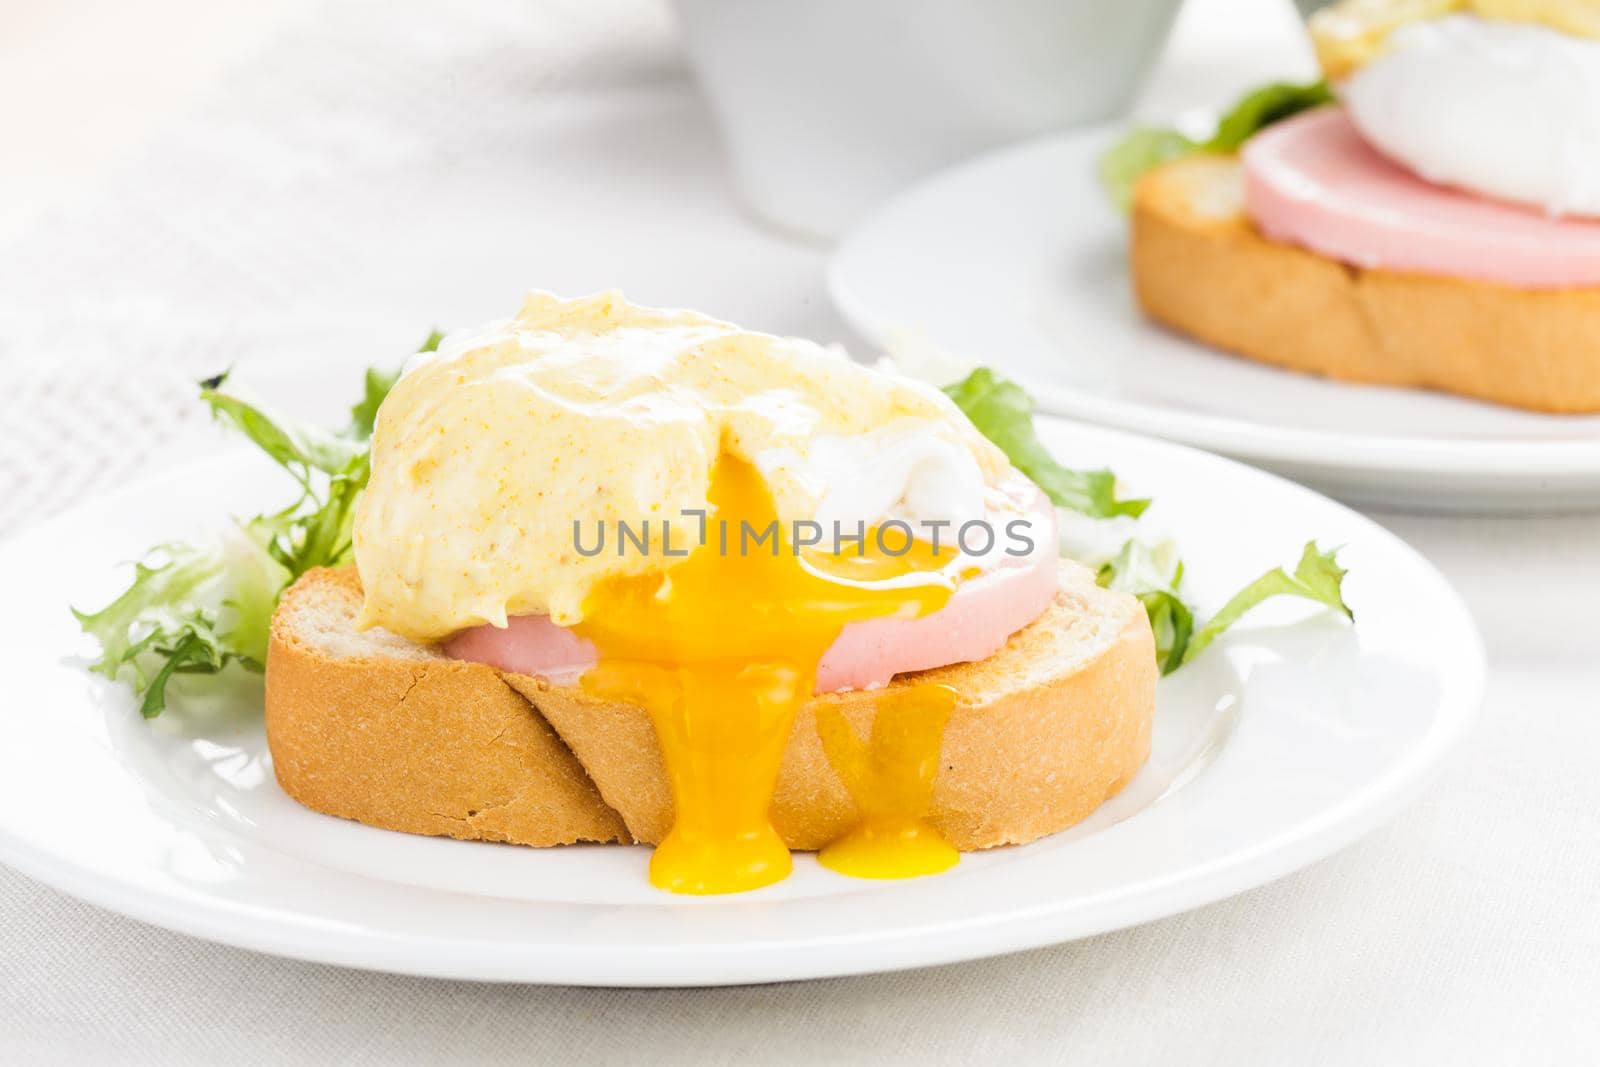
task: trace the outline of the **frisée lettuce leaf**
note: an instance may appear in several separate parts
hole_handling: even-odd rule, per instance
[[[167,685],[175,675],[218,673],[231,662],[257,671],[264,665],[268,622],[279,591],[290,581],[289,572],[268,552],[266,522],[254,520],[228,530],[214,542],[201,545],[161,545],[136,564],[134,580],[122,594],[96,613],[73,611],[82,628],[101,644],[101,656],[90,668],[109,678],[127,677],[141,700],[140,709],[145,718],[154,717],[165,708]]]
[[[1182,579],[1183,565],[1171,541],[1152,545],[1136,538],[1129,538],[1114,558],[1100,565],[1096,578],[1103,587],[1133,595],[1144,606],[1151,625],[1155,642],[1157,662],[1162,674],[1170,673],[1183,663],[1194,628],[1194,612],[1177,591]]]
[[[258,518],[268,536],[267,551],[289,571],[291,581],[313,567],[338,565],[349,560],[355,504],[368,479],[368,446],[355,426],[340,433],[332,433],[310,424],[299,423],[241,397],[220,391],[226,375],[202,383],[201,396],[218,420],[241,433],[288,472],[300,487],[300,498],[276,516]]]
[[[1032,422],[1033,400],[1021,386],[1000,377],[988,368],[977,368],[961,381],[943,389],[980,432],[1004,452],[1011,464],[1037,484],[1054,504],[1097,518],[1110,518],[1120,515],[1139,516],[1148,505],[1149,500],[1118,498],[1115,474],[1108,470],[1073,470],[1060,465],[1038,440]]]
[[[377,368],[368,368],[365,375],[363,397],[351,410],[351,427],[349,432],[363,440],[370,437],[374,430],[379,406],[402,374],[403,368],[398,366],[388,371]],[[435,328],[417,350],[421,353],[435,352],[443,339],[443,333]]]
[[[366,373],[363,398],[352,408],[350,425],[338,433],[285,416],[227,389],[227,372],[201,382],[199,395],[219,422],[241,434],[286,471],[298,487],[298,496],[287,507],[235,523],[218,537],[201,543],[158,545],[135,564],[133,580],[119,596],[97,612],[72,611],[83,630],[99,642],[100,654],[89,669],[112,679],[126,679],[140,699],[141,714],[150,719],[167,707],[169,683],[178,676],[215,675],[232,665],[259,672],[264,668],[271,615],[284,588],[313,567],[342,565],[351,561],[354,508],[369,476],[369,439],[379,406],[400,373],[371,369]],[[435,332],[423,348],[432,351],[440,339]]]
[[[1319,603],[1353,621],[1354,614],[1343,598],[1342,581],[1347,572],[1337,563],[1337,550],[1322,552],[1313,540],[1304,546],[1301,558],[1292,574],[1280,567],[1267,572],[1234,594],[1214,616],[1194,634],[1183,653],[1180,663],[1189,661],[1199,654],[1218,636],[1255,606],[1269,599],[1282,596],[1299,597]]]
[[[1354,619],[1341,591],[1345,571],[1337,564],[1337,550],[1324,552],[1313,542],[1306,544],[1299,562],[1292,574],[1280,567],[1268,571],[1234,594],[1214,616],[1197,626],[1197,610],[1180,592],[1185,571],[1176,544],[1169,540],[1152,541],[1133,532],[1109,558],[1081,560],[1094,567],[1098,562],[1097,581],[1104,587],[1135,596],[1145,608],[1154,634],[1158,664],[1165,675],[1190,661],[1253,608],[1270,599],[1287,596],[1311,600]],[[984,435],[1006,452],[1014,466],[1037,483],[1056,505],[1103,521],[1090,525],[1118,536],[1126,532],[1115,521],[1121,516],[1142,516],[1151,500],[1119,500],[1115,495],[1115,480],[1109,471],[1077,472],[1059,465],[1038,438],[1032,420],[1032,401],[1021,387],[981,367],[945,390]]]

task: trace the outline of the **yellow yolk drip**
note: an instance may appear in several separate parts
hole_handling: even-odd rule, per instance
[[[848,622],[886,616],[918,617],[943,607],[952,590],[932,577],[951,556],[917,541],[904,556],[875,553],[870,535],[865,556],[849,545],[840,556],[800,558],[780,526],[775,539],[756,544],[753,538],[777,520],[770,490],[754,467],[723,451],[712,473],[706,541],[669,571],[608,579],[589,593],[577,632],[595,645],[599,661],[581,680],[586,691],[599,698],[631,702],[648,710],[656,730],[674,797],[675,823],[650,860],[650,881],[662,889],[691,894],[735,893],[780,881],[792,869],[789,851],[770,824],[768,811],[797,707],[813,693],[817,664]],[[856,773],[851,763],[843,776],[866,816],[863,825],[877,827],[873,811],[908,813],[898,794],[923,772]],[[899,748],[920,746],[917,767],[935,771],[947,701],[935,692],[927,724],[884,727]],[[906,852],[902,842],[887,839],[883,847],[861,840],[851,846],[847,873],[901,869],[908,874],[925,873],[889,856]],[[916,720],[918,688],[885,702],[880,713],[897,722]],[[929,571],[930,581],[884,586],[882,580]],[[937,838],[928,829],[925,852]]]
[[[960,854],[923,821],[931,802],[944,728],[958,697],[949,685],[928,683],[884,694],[878,703],[868,742],[862,742],[837,706],[828,703],[817,708],[817,727],[826,755],[862,812],[862,820],[851,832],[821,850],[817,859],[826,867],[853,877],[891,879],[937,873],[957,864]]]

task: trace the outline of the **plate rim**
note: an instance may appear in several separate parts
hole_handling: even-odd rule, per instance
[[[80,865],[10,834],[8,820],[0,819],[0,862],[75,898],[172,931],[251,951],[359,969],[442,978],[539,984],[647,987],[701,987],[882,973],[997,956],[1096,935],[1177,915],[1272,882],[1338,851],[1404,810],[1436,778],[1448,756],[1478,719],[1487,677],[1487,659],[1479,629],[1462,597],[1434,565],[1398,536],[1355,510],[1288,479],[1183,445],[1047,415],[1041,420],[1105,439],[1109,449],[1131,441],[1142,448],[1179,453],[1203,467],[1240,470],[1292,495],[1344,513],[1385,549],[1398,553],[1451,609],[1447,619],[1465,651],[1453,670],[1440,678],[1436,720],[1410,751],[1380,777],[1305,822],[1198,867],[1150,880],[1101,903],[1056,906],[1046,903],[976,916],[966,915],[855,941],[871,951],[838,954],[838,939],[784,945],[784,962],[773,964],[743,944],[703,947],[700,965],[713,960],[719,972],[687,978],[657,955],[644,970],[629,967],[630,950],[619,947],[533,946],[521,941],[488,952],[481,946],[422,934],[403,938],[388,930],[340,928],[330,937],[331,919],[239,901],[180,885],[167,892]],[[18,542],[71,524],[82,509],[105,501],[87,501],[50,519],[24,528],[0,541],[0,556]],[[236,450],[141,481],[112,496],[128,498],[149,490],[149,485],[237,459]]]
[[[1233,418],[1110,398],[1006,371],[1032,394],[1044,412],[1244,458],[1347,472],[1353,463],[1383,474],[1454,474],[1500,476],[1588,476],[1600,481],[1600,435],[1592,440],[1530,441],[1360,434],[1263,425]],[[854,224],[832,251],[824,270],[828,294],[847,323],[876,347],[886,347],[900,328],[875,313],[856,293],[849,279],[864,247],[912,205],[977,172],[1007,166],[1034,155],[1102,142],[1125,129],[1126,123],[1110,121],[1034,137],[988,151],[921,178],[873,208]],[[1321,385],[1338,389],[1348,383],[1319,379]]]

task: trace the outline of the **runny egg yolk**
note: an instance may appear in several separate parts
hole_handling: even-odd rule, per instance
[[[960,854],[921,819],[931,802],[944,728],[958,696],[948,685],[930,683],[884,694],[879,700],[868,741],[859,739],[836,706],[820,705],[816,712],[818,733],[830,763],[844,781],[863,816],[857,827],[819,851],[818,860],[826,867],[854,877],[888,879],[935,873],[956,865]]]
[[[800,554],[780,523],[775,537],[757,543],[754,537],[777,523],[771,492],[755,467],[724,451],[713,469],[708,498],[713,509],[703,542],[668,571],[606,579],[588,594],[578,632],[596,646],[599,662],[582,677],[583,689],[597,698],[635,703],[649,711],[662,752],[675,803],[675,823],[650,860],[651,883],[676,893],[709,894],[745,891],[780,881],[791,871],[791,854],[771,824],[769,810],[796,711],[813,693],[818,662],[848,622],[887,616],[918,617],[942,608],[952,591],[940,577],[954,553],[914,541],[903,554],[893,532],[885,531],[885,552],[870,533],[861,546],[846,543],[838,555]],[[955,862],[957,853],[924,823],[945,724],[956,698],[947,686],[919,685],[897,689],[880,697],[868,739],[858,737],[836,707],[819,700],[816,720],[824,751],[860,811],[861,823],[821,853],[821,862],[840,872],[867,877],[906,877],[943,870]]]

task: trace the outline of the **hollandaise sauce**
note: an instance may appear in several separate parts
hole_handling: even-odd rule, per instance
[[[1384,53],[1390,35],[1403,26],[1456,14],[1474,15],[1496,22],[1519,22],[1537,24],[1565,34],[1600,39],[1600,7],[1591,0],[1341,0],[1318,10],[1310,22],[1311,37],[1320,63],[1329,79],[1343,79]]]
[[[655,574],[619,576],[602,581],[588,595],[577,631],[596,646],[599,661],[581,679],[585,690],[600,698],[630,702],[648,709],[660,744],[675,802],[675,825],[651,856],[650,877],[654,885],[677,893],[710,894],[748,891],[783,879],[791,870],[791,854],[770,823],[769,808],[797,709],[813,692],[818,663],[847,623],[886,616],[917,617],[942,608],[952,592],[951,578],[942,573],[952,554],[914,541],[903,554],[883,552],[874,536],[829,555],[801,549],[777,520],[771,492],[756,468],[723,450],[712,471],[705,538],[680,562]],[[884,694],[868,737],[859,738],[835,708],[821,701],[817,726],[825,751],[861,811],[861,824],[822,853],[822,862],[839,871],[867,877],[901,877],[940,871],[955,862],[958,854],[922,821],[936,774],[943,726],[956,700],[949,687],[924,685]]]

